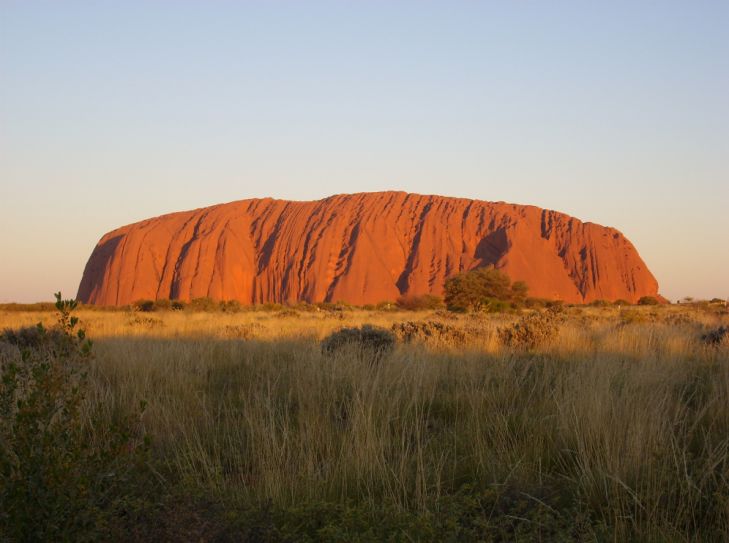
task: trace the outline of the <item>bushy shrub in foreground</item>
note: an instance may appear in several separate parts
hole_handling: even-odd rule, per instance
[[[87,367],[92,345],[70,312],[76,307],[75,301],[65,300],[57,293],[58,325],[48,330],[41,326],[3,332],[0,338],[0,471],[0,541],[65,541],[94,540],[109,532],[114,522],[129,507],[128,494],[136,488],[133,479],[143,465],[146,443],[133,437],[134,422],[124,419],[100,425],[93,414],[85,410],[85,396],[88,388]]]
[[[334,355],[343,351],[353,351],[359,359],[373,363],[377,363],[393,351],[395,343],[395,337],[391,331],[382,328],[364,324],[361,328],[343,328],[327,336],[321,343],[322,352],[329,355]]]

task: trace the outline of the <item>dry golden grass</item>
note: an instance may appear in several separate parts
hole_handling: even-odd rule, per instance
[[[468,488],[520,496],[528,513],[502,512],[510,518],[545,509],[555,529],[526,517],[533,535],[558,539],[685,541],[729,537],[729,346],[707,346],[699,339],[705,330],[729,323],[727,313],[669,307],[611,308],[568,308],[558,336],[535,350],[513,350],[500,344],[498,330],[520,318],[514,315],[451,315],[435,313],[357,311],[201,313],[80,311],[78,315],[95,343],[91,408],[111,419],[146,401],[145,428],[153,437],[159,472],[173,484],[231,510],[265,504],[285,510],[307,503],[353,504],[374,510],[381,506],[422,516],[437,515],[444,500]],[[392,355],[374,368],[342,353],[333,357],[322,354],[318,341],[338,328],[366,323],[388,328],[399,321],[440,321],[468,332],[466,341],[400,344]],[[0,312],[0,329],[53,321],[52,314]],[[468,540],[470,532],[460,532],[457,517],[452,532]],[[577,516],[587,524],[577,532]]]

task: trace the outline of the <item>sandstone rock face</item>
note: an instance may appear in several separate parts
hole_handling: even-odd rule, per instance
[[[561,213],[528,206],[398,192],[383,192],[333,196],[319,201],[287,201],[271,199],[251,199],[157,217],[114,230],[101,238],[87,263],[77,296],[82,302],[104,305],[122,305],[141,299],[189,299],[203,297],[252,303],[302,301],[344,301],[354,304],[367,304],[396,299],[401,295],[442,294],[446,277],[491,263],[514,279],[528,282],[530,295],[579,303],[597,299],[637,301],[643,295],[657,296],[658,284],[630,242],[615,229],[581,221]]]

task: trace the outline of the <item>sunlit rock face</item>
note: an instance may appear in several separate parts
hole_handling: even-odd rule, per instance
[[[527,281],[530,296],[580,303],[599,299],[637,301],[641,296],[657,296],[658,284],[632,244],[618,230],[579,220],[559,212],[528,206],[398,192],[382,192],[333,196],[319,201],[286,201],[267,198],[244,200],[153,218],[113,230],[102,237],[88,260],[78,292],[79,301],[103,305],[124,305],[140,299],[189,299],[203,297],[252,303],[300,301],[344,301],[354,304],[370,304],[397,299],[400,295],[442,294],[445,280],[458,272],[492,264],[516,280]]]

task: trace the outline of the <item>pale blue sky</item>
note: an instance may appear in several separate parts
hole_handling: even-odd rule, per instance
[[[729,2],[486,2],[464,1],[258,2],[206,1],[47,2],[0,0],[0,302],[48,300],[56,289],[74,296],[87,258],[100,236],[115,227],[159,214],[251,197],[314,199],[337,193],[392,189],[539,205],[620,229],[633,241],[669,298],[729,296]]]

